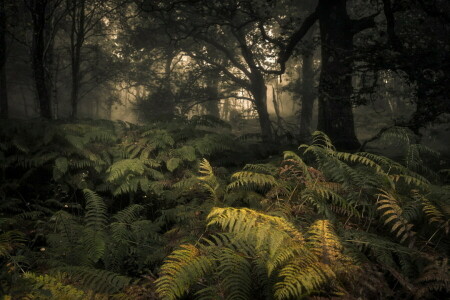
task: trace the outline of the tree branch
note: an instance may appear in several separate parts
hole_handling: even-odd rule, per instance
[[[273,71],[263,70],[265,73],[281,75],[285,72],[286,62],[288,61],[297,45],[303,38],[318,19],[318,9],[317,9],[307,17],[305,19],[300,28],[295,32],[293,34],[290,38],[288,43],[284,49],[284,50],[280,52],[277,62],[280,64],[280,71]]]
[[[361,18],[357,20],[351,20],[351,30],[353,34],[356,34],[366,29],[375,27],[375,17],[379,15],[380,11],[369,16]]]

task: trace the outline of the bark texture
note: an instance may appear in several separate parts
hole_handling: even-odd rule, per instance
[[[360,145],[355,133],[354,123],[351,99],[352,93],[352,65],[353,39],[354,33],[353,24],[348,15],[346,8],[346,0],[322,0],[319,4],[319,18],[321,38],[321,47],[322,63],[319,87],[319,103],[318,130],[325,132],[331,139],[337,148],[349,150],[354,149],[358,149]]]

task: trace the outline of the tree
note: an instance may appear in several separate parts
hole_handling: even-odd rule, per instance
[[[233,1],[217,2],[206,1],[188,2],[166,1],[147,1],[144,10],[150,11],[165,24],[170,35],[174,39],[180,41],[180,47],[193,58],[204,62],[217,72],[221,73],[229,80],[251,93],[254,106],[258,113],[263,141],[273,141],[274,139],[266,102],[266,84],[262,64],[264,64],[264,37],[258,29],[258,19],[256,9],[251,1],[243,1],[239,4]],[[209,18],[203,18],[206,12]],[[214,49],[208,51],[208,47]]]
[[[45,64],[47,40],[45,34],[45,28],[47,25],[47,6],[49,5],[49,1],[45,0],[30,0],[29,7],[32,18],[32,28],[33,32],[32,45],[32,65],[35,84],[40,110],[40,115],[45,118],[50,119],[52,118],[50,92],[50,74]]]
[[[411,83],[416,85],[416,109],[411,119],[403,124],[410,128],[414,133],[419,134],[419,130],[427,125],[436,121],[444,113],[450,113],[450,87],[448,83],[450,79],[450,34],[450,21],[449,6],[446,1],[438,1],[416,0],[408,5],[400,1],[383,0],[383,8],[386,21],[387,45],[382,45],[378,57],[374,63],[379,67],[396,71],[403,72]]]
[[[120,1],[116,2],[112,1],[105,1],[97,0],[93,1],[79,0],[67,0],[67,8],[70,26],[69,34],[70,38],[70,55],[71,77],[71,95],[70,99],[71,107],[71,117],[76,119],[78,112],[78,105],[80,98],[80,90],[84,74],[82,71],[83,51],[88,40],[99,34],[96,31],[102,21],[105,18],[118,10],[127,1]]]
[[[211,73],[207,73],[206,75],[205,82],[206,88],[205,86],[206,92],[205,90],[206,96],[206,101],[204,104],[205,110],[206,108],[207,113],[217,118],[220,118],[220,114],[218,105],[219,97],[219,76],[216,75],[218,74]]]
[[[53,50],[53,45],[55,36],[58,29],[58,24],[66,12],[60,8],[63,0],[25,0],[25,4],[31,15],[32,25],[32,35],[31,56],[33,75],[40,112],[41,117],[48,119],[52,119],[51,91],[52,79],[49,65],[52,61],[51,54]]]
[[[360,145],[355,133],[351,98],[353,90],[352,83],[354,56],[353,57],[354,50],[353,39],[356,34],[368,28],[375,26],[374,18],[376,14],[356,20],[350,19],[347,9],[347,0],[320,0],[317,8],[319,17],[321,41],[321,71],[319,87],[319,110],[318,129],[326,133],[332,140],[337,148],[344,149],[357,149]]]
[[[314,53],[311,49],[302,54],[301,58],[302,60],[301,75],[301,102],[300,125],[300,138],[302,139],[309,138],[312,132],[311,124],[312,120],[313,112],[314,101],[316,97],[314,72]]]
[[[6,47],[6,30],[7,32],[6,21],[7,16],[6,13],[6,6],[5,1],[1,1],[0,6],[0,118],[8,118],[8,96],[7,91],[6,68],[6,62],[7,58]]]

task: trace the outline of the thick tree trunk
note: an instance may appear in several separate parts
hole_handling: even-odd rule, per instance
[[[314,89],[314,80],[313,57],[313,53],[306,53],[302,55],[302,70],[301,101],[300,126],[300,130],[299,135],[302,140],[309,138],[312,130],[311,125],[313,113],[313,109],[315,97],[316,97]]]
[[[346,10],[346,0],[321,0],[319,6],[319,17],[321,37],[321,47],[322,63],[319,88],[319,105],[318,128],[329,136],[337,148],[349,150],[359,148],[360,144],[355,135],[354,123],[351,99],[352,91],[352,69],[353,33],[351,21]]]
[[[220,118],[219,107],[218,108],[219,98],[219,92],[218,88],[219,80],[217,77],[211,75],[207,77],[206,82],[207,85],[206,89],[207,98],[208,101],[204,103],[204,107],[209,115],[211,115],[215,117]]]
[[[262,75],[258,76],[254,76],[252,81],[251,88],[250,92],[251,92],[253,96],[256,109],[258,113],[260,126],[261,129],[262,139],[265,142],[273,142],[273,136],[271,124],[267,108],[267,89]]]
[[[45,37],[46,15],[47,0],[34,0],[32,3],[32,22],[33,28],[32,51],[32,66],[40,112],[41,117],[49,119],[52,118],[50,90],[49,89],[49,83],[50,75],[45,66]]]
[[[8,101],[7,95],[6,72],[6,20],[5,1],[2,0],[0,3],[0,118],[4,119],[8,118]]]

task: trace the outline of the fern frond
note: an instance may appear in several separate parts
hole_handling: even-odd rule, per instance
[[[250,190],[259,188],[266,189],[273,187],[277,184],[277,182],[274,176],[265,174],[248,171],[240,171],[242,172],[237,172],[232,175],[233,182],[228,185],[227,190],[231,190],[236,188],[251,189]]]
[[[230,249],[221,249],[217,256],[219,275],[222,279],[221,282],[227,294],[227,299],[251,299],[252,293],[252,288],[253,276],[250,262],[243,256]]]
[[[139,219],[140,219],[141,215],[144,210],[144,206],[137,204],[133,204],[128,206],[124,209],[116,213],[112,218],[118,222],[123,223],[130,224],[134,222]]]
[[[26,241],[26,237],[25,236],[22,232],[16,231],[7,231],[0,234],[0,257],[8,257],[12,251],[16,248],[23,246]]]
[[[330,281],[336,277],[334,273],[328,265],[319,262],[312,264],[305,265],[301,258],[294,260],[286,266],[282,268],[279,274],[282,278],[281,281],[277,282],[274,287],[275,291],[274,292],[275,299],[299,299],[312,293],[319,290],[321,286]]]
[[[446,258],[441,261],[435,261],[426,266],[422,274],[416,281],[419,287],[414,298],[418,299],[422,299],[426,295],[432,296],[432,292],[446,292],[448,295],[450,292],[450,267],[448,263],[448,258]]]
[[[380,190],[379,199],[377,202],[378,205],[377,209],[382,212],[382,217],[383,215],[385,225],[392,223],[391,228],[391,232],[396,232],[396,235],[400,240],[402,242],[409,238],[411,238],[416,234],[412,229],[413,225],[408,223],[408,221],[403,217],[402,213],[402,209],[399,204],[394,193],[383,190]]]
[[[100,231],[104,229],[108,221],[107,208],[102,198],[97,194],[93,191],[89,189],[84,189],[83,192],[86,199],[86,208],[85,219],[86,225],[90,228],[95,231]]]
[[[309,227],[308,234],[308,243],[313,253],[314,253],[320,258],[323,263],[328,264],[334,264],[342,258],[342,253],[343,247],[340,242],[339,238],[336,234],[332,225],[329,220],[317,220]]]
[[[290,239],[300,242],[304,241],[303,236],[294,226],[282,218],[268,215],[260,213],[254,210],[243,208],[239,209],[235,208],[222,208],[214,207],[207,217],[208,222],[208,226],[217,224],[224,230],[238,234],[245,239],[254,234],[253,230],[259,231],[256,235],[257,239],[257,244],[267,244],[263,242],[272,239],[276,232],[284,235]],[[272,232],[272,235],[267,235],[266,232]]]
[[[161,275],[155,282],[157,288],[157,292],[162,299],[173,300],[177,299],[184,295],[191,287],[195,283],[209,272],[214,265],[213,261],[209,257],[202,255],[201,250],[192,245],[181,245],[179,250],[174,251],[165,261],[165,262],[161,268]]]
[[[126,286],[130,284],[131,279],[125,276],[112,272],[105,270],[96,269],[88,267],[70,266],[62,267],[54,269],[57,271],[67,273],[74,281],[79,281],[84,289],[88,290],[92,290],[99,293],[106,293],[113,294],[121,290]]]

